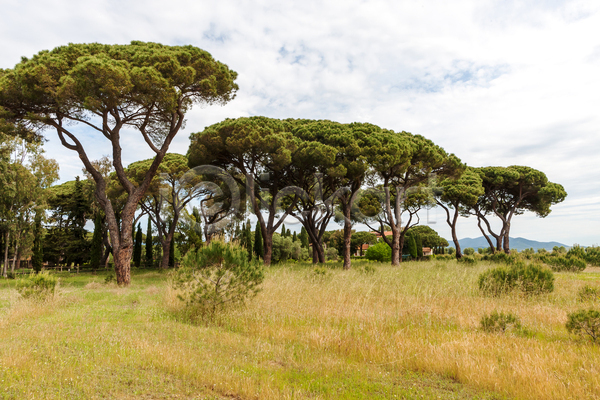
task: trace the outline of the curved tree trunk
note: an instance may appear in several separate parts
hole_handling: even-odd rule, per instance
[[[489,247],[493,252],[494,246],[491,240],[481,225],[481,220],[479,216],[478,217],[478,226],[484,237],[488,243],[489,245]]]
[[[350,207],[346,207],[346,210],[344,210],[345,219],[344,228],[344,234],[343,269],[348,271],[351,267],[351,239],[352,231],[351,233],[352,226],[350,222]]]

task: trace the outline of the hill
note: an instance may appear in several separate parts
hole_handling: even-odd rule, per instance
[[[520,251],[530,248],[536,250],[540,248],[544,248],[547,250],[551,251],[554,246],[563,246],[568,249],[570,246],[557,242],[541,242],[520,237],[514,238],[510,237],[510,248]],[[462,249],[470,247],[474,249],[490,247],[488,243],[483,236],[476,238],[467,238],[459,239],[459,243]],[[449,239],[450,247],[454,247],[453,242]]]

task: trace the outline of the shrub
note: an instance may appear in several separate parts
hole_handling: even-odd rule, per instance
[[[469,247],[470,248],[466,248],[463,250],[463,254],[469,256],[474,254],[475,252],[475,250],[474,249]]]
[[[337,249],[333,247],[330,247],[326,249],[325,254],[327,260],[331,260],[334,261],[338,259],[338,251]]]
[[[16,288],[19,294],[24,298],[30,298],[39,301],[47,300],[53,297],[58,280],[57,278],[51,275],[47,271],[37,274],[33,273],[26,278],[17,280]]]
[[[181,267],[172,274],[172,287],[179,291],[178,299],[184,301],[193,318],[197,317],[211,319],[218,313],[227,308],[242,304],[248,299],[256,295],[264,278],[264,268],[258,261],[248,261],[248,252],[240,246],[215,239],[205,246],[195,251],[189,251],[182,260]]]
[[[552,271],[539,265],[531,264],[525,265],[522,261],[510,266],[503,266],[491,269],[484,272],[480,275],[478,281],[479,289],[486,294],[494,296],[509,292],[517,288],[526,294],[538,294],[552,292],[554,289],[554,277]]]
[[[472,265],[476,264],[477,260],[472,256],[470,256],[466,255],[468,256],[464,256],[456,260],[459,262],[466,264]]]
[[[600,247],[587,247],[585,250],[585,260],[590,264],[594,266],[600,266]]]
[[[557,272],[580,272],[584,270],[587,266],[586,262],[582,259],[573,255],[569,256],[570,255],[565,256],[552,255],[548,256],[543,256],[539,259],[544,263],[550,265],[551,269]]]
[[[497,253],[486,254],[483,258],[483,260],[489,261],[497,263],[512,264],[516,261],[517,257],[514,255],[509,255],[503,252],[495,252]]]
[[[525,265],[517,264],[514,268],[518,270],[518,279],[521,291],[527,294],[535,294],[548,293],[554,291],[554,276],[552,271],[540,265],[532,264]]]
[[[588,337],[595,342],[600,336],[600,312],[593,310],[580,310],[576,312],[568,314],[568,320],[566,324],[566,328],[569,333],[573,333],[582,337],[583,338]]]
[[[579,301],[593,301],[600,300],[600,288],[594,287],[587,285],[583,287],[578,291],[578,297]]]
[[[369,260],[383,262],[391,262],[391,247],[384,242],[380,242],[372,246],[370,246],[365,253],[365,257]]]
[[[490,269],[479,275],[478,282],[479,289],[486,294],[495,296],[512,291],[516,287],[517,279],[517,275],[513,269],[505,266]]]
[[[484,315],[480,322],[481,329],[485,332],[492,333],[504,333],[508,330],[512,329],[517,330],[521,330],[521,325],[519,319],[514,315],[510,313],[505,314],[501,312],[494,311],[489,315]]]

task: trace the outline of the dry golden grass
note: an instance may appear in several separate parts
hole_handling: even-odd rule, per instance
[[[354,399],[395,398],[491,399],[496,398],[545,399],[600,399],[600,347],[569,336],[564,327],[567,313],[582,307],[599,307],[596,303],[578,303],[577,290],[584,285],[599,285],[600,271],[591,270],[581,274],[557,274],[554,293],[537,297],[507,296],[496,298],[482,297],[475,287],[478,274],[491,265],[464,266],[451,262],[406,263],[397,268],[375,264],[376,272],[372,275],[354,271],[330,270],[325,277],[315,275],[311,267],[287,266],[270,268],[261,293],[244,308],[227,313],[211,323],[190,324],[175,293],[166,283],[167,276],[154,273],[134,277],[130,288],[93,284],[94,277],[64,278],[58,300],[45,304],[21,301],[10,286],[0,290],[0,398],[143,398],[239,398],[243,399],[340,398]],[[516,314],[528,331],[525,335],[484,333],[478,328],[482,315],[495,310]]]

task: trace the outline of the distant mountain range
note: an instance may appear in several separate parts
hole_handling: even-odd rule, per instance
[[[519,237],[515,238],[510,237],[510,248],[520,251],[531,248],[535,250],[542,248],[551,251],[554,246],[564,246],[567,250],[570,246],[557,242],[540,242]],[[479,248],[487,248],[489,245],[485,238],[482,236],[477,238],[467,238],[459,239],[459,244],[463,250],[470,247],[476,250]],[[450,240],[448,240],[450,247],[454,247],[454,243]],[[492,237],[492,242],[495,243],[495,241]]]

